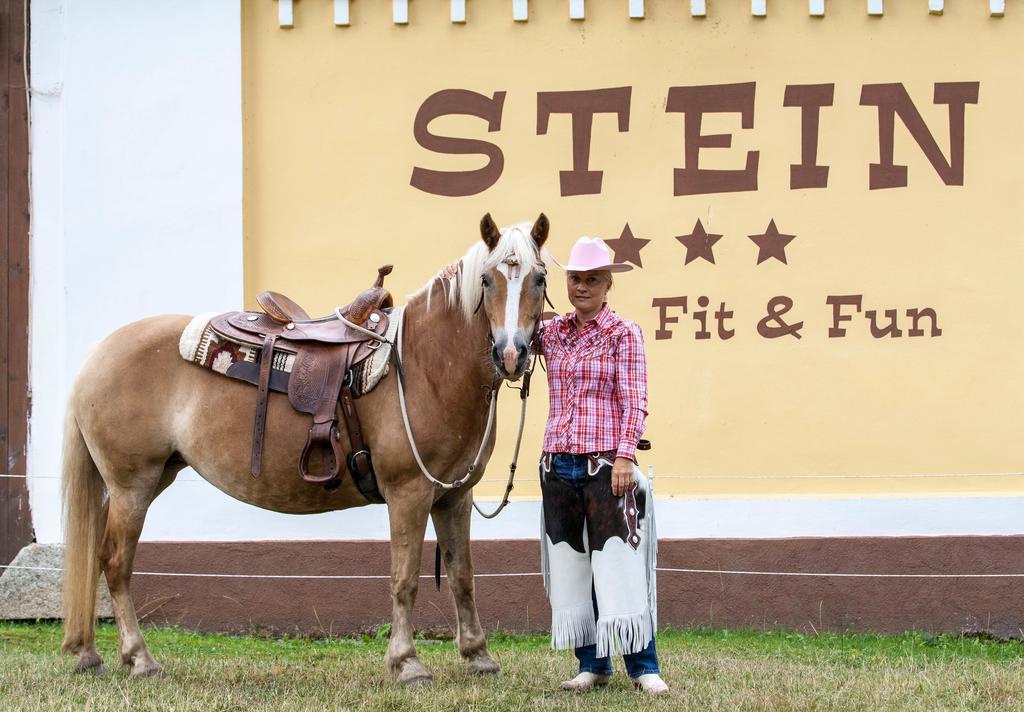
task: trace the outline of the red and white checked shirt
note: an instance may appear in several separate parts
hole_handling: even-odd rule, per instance
[[[620,318],[605,304],[594,318],[578,328],[575,312],[552,318],[541,332],[540,347],[546,361],[549,390],[549,412],[543,446],[544,452],[581,453],[615,450],[617,457],[634,458],[637,443],[644,431],[647,412],[647,374],[642,332],[637,324]]]

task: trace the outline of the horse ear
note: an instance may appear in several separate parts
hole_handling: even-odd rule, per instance
[[[549,230],[549,223],[548,219],[544,213],[540,213],[531,231],[531,235],[536,243],[538,250],[542,247],[548,236]]]
[[[480,225],[481,237],[490,250],[494,249],[500,239],[500,232],[489,212],[482,217]]]

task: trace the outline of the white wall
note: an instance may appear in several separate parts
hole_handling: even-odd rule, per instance
[[[31,359],[33,398],[29,459],[33,520],[39,542],[60,541],[59,470],[63,408],[68,389],[88,347],[121,324],[155,313],[191,313],[238,308],[243,300],[241,49],[240,7],[237,0],[106,0],[33,0],[31,23],[33,194]],[[941,497],[908,499],[668,500],[659,503],[659,531],[662,537],[719,537],[1024,533],[1023,498]],[[384,507],[302,517],[272,514],[235,502],[188,471],[153,505],[143,536],[144,540],[214,540],[388,538]],[[475,520],[474,535],[479,538],[534,538],[538,529],[538,502],[516,502],[496,521]],[[524,459],[521,477],[535,476]]]
[[[148,315],[238,308],[242,300],[242,176],[240,7],[237,0],[190,2],[166,0],[88,2],[83,0],[33,0],[31,7],[33,194],[31,356],[33,401],[29,458],[34,527],[40,542],[60,540],[58,481],[62,417],[67,391],[89,346],[122,324]],[[180,507],[197,491],[170,493]]]

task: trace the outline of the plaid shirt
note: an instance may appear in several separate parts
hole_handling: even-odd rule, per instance
[[[605,304],[594,318],[578,328],[574,312],[551,319],[540,334],[540,348],[546,360],[549,389],[549,412],[543,446],[544,452],[583,453],[615,450],[617,457],[634,458],[637,443],[644,431],[647,412],[647,374],[642,332],[637,324],[620,318]]]

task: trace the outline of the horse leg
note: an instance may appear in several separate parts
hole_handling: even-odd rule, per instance
[[[431,514],[444,560],[449,584],[455,603],[457,630],[457,643],[460,654],[468,663],[468,672],[472,674],[498,673],[500,668],[488,652],[485,635],[481,626],[475,601],[475,592],[470,545],[470,523],[472,508],[472,494],[468,491],[459,493],[450,501],[440,501],[433,509]]]
[[[146,514],[153,498],[153,490],[110,487],[107,525],[100,551],[101,564],[107,579],[119,635],[119,650],[122,662],[131,666],[131,676],[147,676],[161,674],[162,668],[151,656],[142,636],[129,588],[134,557]]]
[[[421,554],[430,504],[410,497],[403,502],[395,496],[388,504],[391,538],[391,590],[393,606],[390,642],[385,659],[388,669],[402,682],[411,685],[432,683],[432,675],[417,658],[413,638],[413,630],[410,618],[417,592]]]

